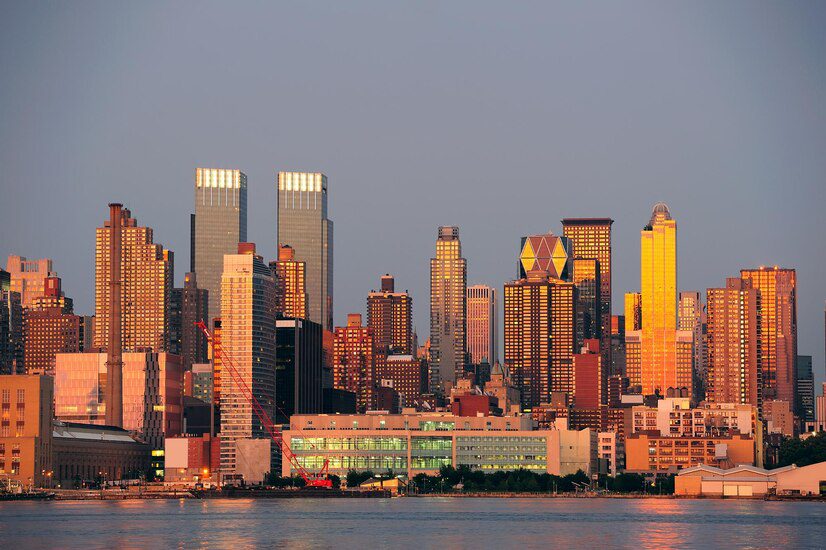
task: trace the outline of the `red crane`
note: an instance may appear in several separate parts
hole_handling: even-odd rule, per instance
[[[296,456],[283,438],[281,431],[276,428],[269,415],[256,399],[247,383],[241,376],[232,360],[222,353],[221,358],[222,364],[227,366],[231,376],[243,396],[250,404],[253,410],[269,434],[272,440],[287,458],[293,467],[305,482],[305,487],[322,488],[332,488],[332,481],[328,478],[329,462],[326,458],[320,471],[316,473],[308,472],[298,460]],[[204,333],[209,343],[213,345],[213,337],[203,321],[198,321],[194,324]]]

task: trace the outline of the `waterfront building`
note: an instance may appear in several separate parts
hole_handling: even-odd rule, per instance
[[[328,217],[328,200],[327,177],[321,173],[291,172],[279,172],[277,178],[277,202],[278,210],[277,241],[279,245],[288,244],[295,250],[295,258],[299,261],[305,262],[305,279],[308,304],[308,319],[321,325],[324,330],[333,331],[333,222]]]
[[[0,293],[0,375],[15,374],[25,374],[25,356],[23,332],[24,312],[19,292],[3,289]]]
[[[707,371],[706,396],[709,401],[723,403],[747,403],[762,408],[760,375],[760,349],[758,316],[759,294],[752,286],[751,281],[738,278],[728,278],[725,288],[708,288],[707,293]]]
[[[121,341],[123,350],[130,351],[144,350],[165,351],[169,348],[169,310],[172,287],[173,263],[172,254],[160,245],[153,242],[153,228],[139,226],[128,209],[116,206],[120,231],[120,276],[119,280],[120,294]],[[111,219],[96,229],[95,274],[95,348],[106,349],[109,344],[113,306],[110,302],[110,290],[112,286],[112,274],[110,240]]]
[[[287,318],[308,319],[308,299],[306,289],[306,262],[296,260],[294,249],[288,245],[279,245],[278,260],[269,264],[271,269],[275,275],[277,288],[277,301],[276,310],[279,315]]]
[[[800,418],[802,422],[815,422],[814,407],[814,383],[812,363],[812,355],[797,355],[797,393],[800,404]]]
[[[462,256],[459,228],[454,226],[440,226],[436,243],[436,256],[430,260],[430,285],[431,291],[430,314],[430,392],[440,391],[443,395],[449,395],[449,390],[464,373],[467,326],[466,322],[467,308],[467,261]]]
[[[624,470],[624,441],[616,431],[600,431],[598,434],[598,448],[599,458],[607,462],[610,475],[615,476]]]
[[[442,466],[465,467],[490,473],[500,471],[526,470],[563,476],[581,470],[587,474],[596,473],[597,457],[597,434],[590,430],[569,430],[565,421],[547,430],[534,430],[530,416],[499,417],[495,416],[456,416],[450,413],[416,413],[407,408],[399,415],[379,413],[363,415],[298,415],[291,418],[290,429],[283,432],[284,439],[304,467],[310,470],[319,470],[328,459],[330,473],[344,477],[350,470],[401,473],[409,479],[420,473],[435,475]],[[295,474],[288,459],[282,459],[282,476]]]
[[[760,369],[762,377],[762,392],[764,400],[780,400],[787,401],[793,409],[796,405],[796,382],[795,365],[797,353],[796,273],[794,269],[783,269],[775,266],[741,270],[741,279],[752,281],[752,287],[759,291],[760,301],[758,310],[759,334],[761,348]]]
[[[379,291],[371,291],[367,298],[367,325],[372,331],[374,340],[375,352],[379,354],[393,354],[408,355],[413,353],[412,340],[412,299],[407,291],[403,292],[396,292],[393,275],[386,274],[381,277],[381,287]]]
[[[305,319],[295,319],[281,318],[276,321],[275,375],[276,379],[276,422],[287,423],[291,415],[298,414],[314,414],[323,412],[323,374],[322,351],[322,329],[319,324]]]
[[[719,435],[734,432],[749,436],[753,436],[759,433],[757,409],[754,405],[734,403],[704,403],[696,407],[691,407],[690,398],[665,398],[658,401],[656,407],[637,405],[631,407],[631,433],[655,431],[661,435],[672,437],[696,437],[710,435]]]
[[[498,323],[496,289],[483,285],[474,285],[467,287],[467,352],[470,363],[474,365],[485,363],[492,365],[498,361],[497,331]]]
[[[221,302],[221,279],[224,263],[224,255],[236,253],[238,242],[247,242],[247,175],[236,169],[196,168],[194,194],[195,212],[191,220],[191,244],[190,271],[196,273],[199,288],[207,291],[207,321],[220,316]]]
[[[194,363],[204,363],[207,359],[207,350],[208,344],[205,336],[201,330],[196,326],[196,322],[201,321],[208,323],[208,291],[198,286],[195,273],[191,272],[184,275],[184,287],[172,290],[171,299],[170,316],[171,352],[181,356],[184,370],[189,371]]]
[[[626,456],[626,472],[672,472],[701,464],[723,467],[732,467],[743,464],[755,465],[755,437],[734,433],[723,436],[694,436],[676,437],[664,436],[657,432],[636,432],[626,436],[625,442]]]
[[[22,308],[28,308],[34,299],[45,294],[46,278],[53,275],[53,261],[48,258],[29,260],[25,257],[10,254],[7,259],[6,270],[9,274],[9,291],[17,292],[20,296]]]
[[[675,495],[723,497],[740,497],[751,498],[765,496],[769,494],[795,496],[822,496],[824,492],[823,481],[826,477],[826,461],[801,467],[791,465],[771,470],[745,465],[724,469],[702,464],[680,471],[675,480]]]
[[[334,333],[333,356],[333,387],[355,393],[357,401],[357,410],[363,413],[371,407],[375,385],[375,365],[373,332],[371,328],[363,326],[361,314],[347,314],[347,327],[336,327]]]
[[[613,362],[610,335],[610,326],[612,314],[612,248],[611,227],[614,221],[609,218],[566,218],[562,220],[563,230],[563,235],[571,239],[573,243],[573,251],[576,257],[596,260],[599,273],[599,320],[598,324],[602,362],[603,366],[609,366]]]
[[[0,375],[0,405],[2,409],[2,421],[0,425],[0,476],[3,480],[23,488],[43,487],[51,477],[52,463],[52,427],[54,386],[52,377],[36,375]]]
[[[165,440],[164,454],[165,460],[164,481],[168,483],[202,483],[206,485],[214,485],[219,481],[220,455],[220,438],[211,437],[208,433],[197,437],[172,437]]]
[[[52,277],[46,280],[46,287],[44,296],[34,299],[31,307],[25,311],[23,331],[25,367],[28,374],[43,374],[54,375],[54,362],[56,353],[75,353],[81,351],[82,343],[82,318],[72,313],[72,304],[70,299],[66,299],[61,291],[60,278]]]
[[[275,359],[275,338],[276,324],[275,297],[276,287],[272,272],[257,253],[253,243],[238,243],[238,253],[225,255],[221,286],[221,364],[231,363],[246,387],[270,417],[274,419],[276,392]],[[261,421],[253,411],[253,406],[240,383],[227,373],[221,372],[220,381],[221,439],[221,472],[229,474],[235,473],[238,456],[235,440],[254,438],[269,438],[269,434]]]
[[[182,385],[183,375],[180,357],[168,352],[123,352],[123,428],[150,446],[153,450],[163,449],[163,438],[168,435],[177,435],[181,433],[182,424]],[[55,357],[55,417],[62,421],[85,424],[106,425],[106,407],[105,392],[107,380],[107,353],[58,353]]]
[[[564,392],[571,398],[574,392],[574,377],[573,360],[575,336],[575,302],[576,288],[574,284],[550,277],[547,271],[530,270],[526,278],[506,283],[504,287],[504,363],[516,386],[520,390],[523,408],[532,408],[548,401],[552,392]]]

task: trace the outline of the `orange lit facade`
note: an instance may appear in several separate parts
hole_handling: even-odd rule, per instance
[[[356,394],[357,411],[362,413],[369,409],[372,403],[375,383],[374,343],[372,330],[368,327],[362,326],[362,318],[360,314],[348,314],[346,327],[336,327],[334,331],[333,352],[333,384],[334,388],[345,390]]]
[[[742,464],[755,465],[755,445],[754,438],[739,434],[734,434],[723,437],[675,437],[663,436],[656,432],[631,433],[625,438],[626,464],[626,471],[635,472],[662,472],[679,470],[702,464],[726,468]]]
[[[576,289],[575,284],[548,277],[546,271],[529,271],[527,278],[507,283],[504,288],[505,365],[512,378],[514,385],[521,391],[523,408],[530,408],[549,401],[551,392],[564,392],[570,396],[574,394],[574,378],[573,359],[575,340],[575,321],[574,304]]]
[[[474,285],[467,288],[467,350],[470,363],[476,365],[486,361],[492,366],[498,360],[497,331],[497,294],[494,288],[483,285]]]
[[[381,277],[381,290],[369,292],[367,299],[367,325],[372,331],[376,353],[409,355],[416,352],[412,347],[412,299],[408,292],[395,292],[394,278],[387,274]]]
[[[466,348],[466,313],[467,262],[462,256],[459,228],[454,226],[441,226],[438,230],[435,258],[430,259],[430,286],[431,292],[430,315],[430,390],[449,394],[448,388],[455,385],[456,380],[464,375],[464,368]]]
[[[46,281],[53,269],[53,261],[47,258],[35,260],[29,260],[25,257],[10,255],[7,260],[6,270],[10,275],[10,290],[20,294],[22,307],[26,308],[31,306],[33,300],[45,293]]]
[[[30,308],[25,311],[23,329],[25,366],[27,374],[54,374],[54,359],[56,353],[70,353],[82,351],[81,339],[83,318],[72,314],[72,301],[64,296],[61,290],[60,277],[48,277],[46,281],[45,295],[33,299]]]
[[[281,245],[278,254],[279,259],[275,262],[270,262],[271,269],[275,272],[277,288],[277,300],[276,311],[289,318],[307,319],[308,299],[306,289],[306,262],[295,260],[295,250],[288,245]]]
[[[753,288],[759,291],[760,300],[758,312],[760,329],[762,390],[763,398],[786,401],[794,408],[796,395],[797,318],[796,311],[796,273],[794,269],[786,269],[775,267],[763,267],[756,269],[741,270],[741,279],[751,281]]]
[[[762,408],[760,376],[760,351],[758,319],[759,293],[752,286],[751,281],[738,278],[728,278],[725,288],[708,288],[707,293],[707,378],[706,399],[711,402],[726,403],[746,403]]]
[[[411,407],[415,401],[420,399],[423,386],[426,382],[426,372],[423,373],[421,360],[412,355],[377,355],[375,361],[375,380],[377,386],[385,385],[391,387],[403,397],[403,406]]]
[[[138,226],[137,220],[131,217],[129,210],[124,208],[121,234],[122,242],[121,271],[122,335],[123,349],[132,351],[143,350],[166,351],[169,344],[169,310],[172,286],[173,261],[171,252],[163,249],[161,245],[153,243],[153,232],[151,228]],[[109,243],[110,237],[109,220],[96,230],[95,299],[95,329],[94,348],[104,349],[108,345],[110,326],[110,265]]]
[[[54,411],[53,402],[53,378],[48,376],[25,375],[0,376],[0,477],[4,482],[7,480],[25,488],[45,486],[52,475],[52,420]]]
[[[640,293],[626,293],[624,299],[625,327],[625,331],[632,331],[641,330],[642,324],[642,298]]]

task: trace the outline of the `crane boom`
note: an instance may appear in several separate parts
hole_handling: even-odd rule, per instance
[[[329,463],[326,459],[319,473],[311,473],[306,470],[283,438],[281,431],[276,428],[270,416],[256,398],[249,386],[240,374],[231,358],[222,354],[221,358],[222,364],[227,366],[231,377],[237,386],[245,400],[249,402],[254,412],[268,433],[272,440],[305,482],[307,487],[324,488],[332,488],[332,482],[328,477]],[[203,332],[209,343],[213,345],[213,337],[203,321],[197,321],[194,325]]]

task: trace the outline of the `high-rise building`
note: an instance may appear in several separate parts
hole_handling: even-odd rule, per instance
[[[322,351],[322,329],[320,325],[305,319],[279,318],[276,323],[276,421],[280,423],[289,423],[289,417],[295,414],[314,414],[323,412],[323,374]]]
[[[759,294],[749,281],[738,278],[728,278],[725,288],[708,288],[707,293],[707,377],[706,398],[709,402],[750,404],[762,409],[762,400],[760,383],[760,347],[758,318]]]
[[[672,217],[665,203],[657,203],[654,207],[650,221],[641,232],[641,312],[642,320],[641,361],[641,378],[642,392],[647,395],[657,393],[664,394],[670,390],[692,390],[690,360],[687,374],[678,363],[677,339],[685,343],[686,335],[677,335],[677,275],[676,222]]]
[[[505,366],[512,378],[514,384],[521,392],[522,408],[531,408],[550,401],[551,392],[564,392],[570,397],[574,395],[574,380],[573,359],[575,340],[575,304],[576,288],[574,284],[550,277],[547,271],[536,270],[527,272],[527,278],[506,283],[504,287],[504,324]]]
[[[255,251],[255,245],[251,243],[238,243],[238,253],[225,255],[221,286],[221,361],[223,365],[232,364],[245,385],[270,417],[275,418],[275,338],[276,324],[275,301],[275,282],[272,272]],[[236,440],[270,438],[262,420],[253,412],[253,406],[234,377],[222,372],[220,378],[221,438],[221,472],[234,473],[238,463]]]
[[[52,431],[54,384],[51,376],[18,375],[16,376],[0,376],[0,401],[3,413],[3,419],[0,425],[0,470],[4,484],[13,481],[24,487],[36,486],[41,487],[52,477]]]
[[[9,255],[7,261],[6,270],[10,275],[10,290],[20,294],[22,308],[29,307],[33,299],[45,293],[45,279],[51,275],[53,268],[53,261],[47,258],[35,260],[29,260],[25,257]]]
[[[599,304],[600,310],[599,323],[600,347],[603,366],[612,365],[610,330],[610,326],[612,311],[612,251],[611,228],[613,220],[609,218],[566,218],[562,220],[563,226],[563,235],[570,238],[573,242],[573,253],[577,257],[597,260],[599,271]]]
[[[628,331],[637,331],[642,329],[642,297],[641,293],[625,293],[624,298],[625,329]]]
[[[45,295],[34,299],[31,306],[25,311],[23,330],[25,367],[28,374],[43,374],[54,375],[55,353],[75,353],[81,351],[82,343],[81,336],[82,318],[73,314],[71,299],[65,298],[61,290],[60,277],[51,277],[46,280]]]
[[[9,291],[11,288],[11,276],[9,272],[4,270],[5,269],[0,268],[0,291]]]
[[[455,226],[441,226],[438,230],[436,245],[436,256],[430,260],[430,286],[431,292],[430,315],[430,351],[431,391],[439,391],[449,395],[448,387],[454,386],[457,379],[463,377],[466,347],[467,313],[466,291],[467,279],[467,261],[462,256],[459,228]]]
[[[705,396],[706,380],[705,348],[706,336],[706,310],[702,303],[701,293],[697,291],[680,291],[678,301],[678,330],[689,331],[693,333],[693,389],[692,394],[698,403]]]
[[[171,254],[160,245],[153,242],[153,228],[140,226],[128,209],[124,208],[120,212],[121,259],[119,283],[120,287],[120,311],[123,350],[130,351],[146,350],[165,351],[169,345],[169,309],[172,287],[172,267]],[[113,304],[110,303],[110,291],[113,280],[110,262],[110,219],[96,230],[95,295],[95,348],[106,348],[109,342]]]
[[[25,359],[23,329],[24,318],[23,309],[19,292],[8,290],[0,291],[0,375],[19,374],[25,374]]]
[[[467,348],[468,358],[471,364],[478,365],[484,363],[492,365],[498,362],[498,343],[497,332],[498,322],[496,289],[485,285],[474,285],[467,287]]]
[[[269,264],[276,277],[277,291],[277,301],[276,310],[278,314],[286,318],[307,319],[308,309],[308,299],[306,291],[306,262],[295,260],[295,250],[288,245],[280,245],[278,255],[278,260]]]
[[[377,291],[371,291],[367,298],[367,326],[371,328],[373,335],[376,354],[409,354],[414,353],[412,346],[412,299],[408,292],[396,292],[393,275],[386,274],[381,277],[381,289]]]
[[[189,371],[194,363],[204,363],[207,359],[207,341],[201,330],[196,327],[195,323],[199,321],[208,322],[208,291],[198,286],[195,273],[191,272],[184,275],[184,287],[173,289],[171,296],[170,317],[171,351],[181,356],[184,370]]]
[[[377,386],[391,387],[401,395],[404,407],[413,407],[421,397],[422,393],[426,393],[427,381],[427,370],[422,368],[422,361],[409,354],[397,354],[393,355],[380,355],[376,357],[375,376],[375,382]]]
[[[362,326],[362,318],[360,314],[347,314],[347,327],[336,327],[334,332],[333,363],[333,387],[339,389],[355,393],[356,397],[357,410],[362,413],[369,409],[372,403],[375,387],[375,366],[373,332],[371,328]]]
[[[800,417],[803,422],[815,422],[814,405],[814,384],[812,360],[812,356],[798,355],[796,364],[797,372],[797,393],[799,401]]]
[[[598,339],[587,339],[579,352],[573,355],[574,379],[573,403],[576,408],[583,409],[598,409],[600,405],[607,403],[607,379],[606,374],[601,364],[600,344]]]
[[[594,339],[600,340],[600,347],[602,347],[601,334],[601,296],[600,281],[601,275],[598,260],[590,258],[573,258],[572,263],[572,281],[577,287],[576,320],[576,350],[581,349],[584,345],[585,340]]]
[[[611,322],[611,375],[625,376],[626,372],[625,324],[625,315],[612,315]]]
[[[208,291],[207,321],[220,316],[221,302],[221,279],[224,263],[224,254],[236,254],[238,243],[247,241],[247,176],[239,170],[223,169],[197,168],[195,176],[195,211],[191,225],[191,260],[190,271],[196,273],[199,287]]]
[[[567,281],[571,279],[572,264],[571,260],[574,252],[572,240],[565,236],[557,236],[550,232],[542,235],[533,235],[522,237],[520,243],[520,253],[517,271],[518,278],[522,279],[526,278],[529,271],[546,271],[553,278]]]
[[[752,285],[760,294],[760,303],[758,313],[760,327],[762,390],[764,400],[775,400],[788,402],[794,412],[796,404],[796,384],[795,365],[797,353],[796,274],[794,269],[786,269],[775,267],[762,267],[755,269],[741,269],[741,278],[752,281]]]
[[[333,222],[328,217],[328,202],[327,177],[321,173],[289,172],[279,172],[277,180],[277,194],[278,216],[277,241],[279,245],[289,244],[295,251],[295,259],[306,263],[306,291],[308,299],[308,319],[320,324],[323,329],[330,331],[333,327]]]

